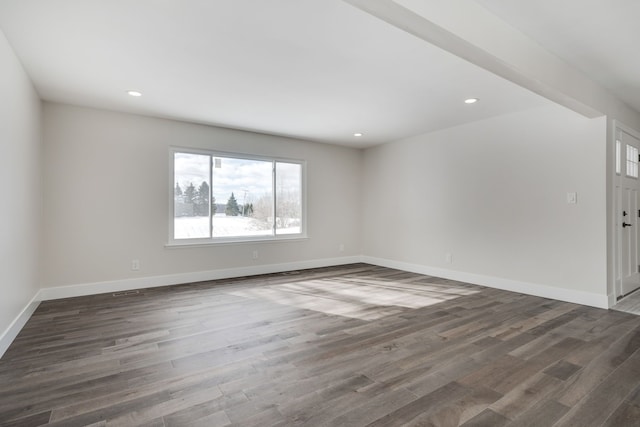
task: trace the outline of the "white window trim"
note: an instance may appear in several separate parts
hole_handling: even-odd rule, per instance
[[[201,149],[176,146],[170,146],[169,150],[168,203],[168,242],[164,247],[195,247],[249,243],[286,242],[308,240],[307,231],[307,164],[306,160],[267,156],[261,156],[243,153]],[[273,162],[274,166],[276,162],[291,163],[301,165],[301,206],[302,210],[301,221],[301,233],[261,236],[216,237],[204,238],[174,239],[174,192],[175,184],[174,179],[175,153],[182,153],[206,155],[213,157],[227,157],[250,160]],[[275,186],[277,182],[273,181],[274,200],[276,200]],[[210,177],[210,188],[214,187]]]

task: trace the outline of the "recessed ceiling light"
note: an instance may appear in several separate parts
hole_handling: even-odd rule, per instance
[[[142,96],[142,93],[138,91],[133,90],[129,90],[128,92],[127,90],[127,94],[134,97],[138,97]]]
[[[354,133],[353,136],[356,137],[360,137],[364,135],[361,133]]]
[[[467,104],[473,104],[479,101],[478,100],[477,98],[470,98],[463,101]]]

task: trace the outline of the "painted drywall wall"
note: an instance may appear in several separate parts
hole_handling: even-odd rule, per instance
[[[499,74],[570,108],[592,117],[594,113],[607,116],[607,170],[606,179],[608,191],[606,200],[607,212],[607,254],[608,282],[607,287],[611,302],[615,302],[614,289],[616,270],[616,253],[618,229],[616,207],[614,202],[615,176],[614,161],[615,157],[614,120],[640,132],[640,113],[619,100],[605,88],[542,47],[536,42],[474,1],[456,2],[444,2],[437,0],[395,0],[397,4],[406,7],[440,28],[443,32],[434,42],[441,47],[466,58],[476,64],[490,70],[508,72]],[[369,1],[347,0],[351,3],[360,4],[372,7]],[[469,43],[467,47],[460,48],[459,39]],[[473,49],[480,49],[480,54]],[[386,4],[386,0],[379,1]]]
[[[29,79],[2,32],[0,32],[0,68],[2,75],[0,79],[0,159],[0,180],[3,184],[2,203],[0,214],[0,354],[4,353],[3,338],[13,338],[19,329],[13,320],[18,321],[20,313],[31,308],[27,306],[39,289],[39,245],[42,191],[40,170],[42,149],[40,120],[41,114],[41,102]],[[16,331],[11,332],[12,326],[16,326]]]
[[[360,203],[362,151],[354,149],[168,120],[48,103],[44,103],[45,148],[44,189],[44,288],[217,270],[291,263],[360,254]],[[228,244],[203,247],[167,248],[169,212],[169,146],[191,147],[307,160],[308,239],[288,242]],[[131,271],[132,259],[140,260],[140,271]],[[252,259],[253,250],[259,251],[259,259]],[[338,249],[343,243],[344,251]]]
[[[605,182],[606,118],[588,119],[560,106],[551,106],[507,115],[383,145],[365,150],[363,175],[366,183],[363,199],[363,252],[369,257],[474,274],[602,296],[606,296],[606,193]],[[577,204],[567,204],[567,192],[577,192]],[[446,253],[452,254],[453,263],[446,262]]]

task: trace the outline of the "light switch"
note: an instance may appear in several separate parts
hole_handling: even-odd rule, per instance
[[[577,193],[575,192],[568,192],[567,195],[567,203],[570,204],[577,204]]]

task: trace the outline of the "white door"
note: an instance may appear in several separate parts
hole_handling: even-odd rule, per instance
[[[640,233],[639,226],[640,209],[639,196],[640,182],[638,178],[638,170],[640,147],[640,140],[623,131],[619,131],[616,143],[619,162],[616,167],[620,174],[619,185],[616,192],[618,210],[617,226],[619,235],[621,261],[619,281],[620,287],[618,295],[623,296],[640,288],[640,258],[639,237]]]

